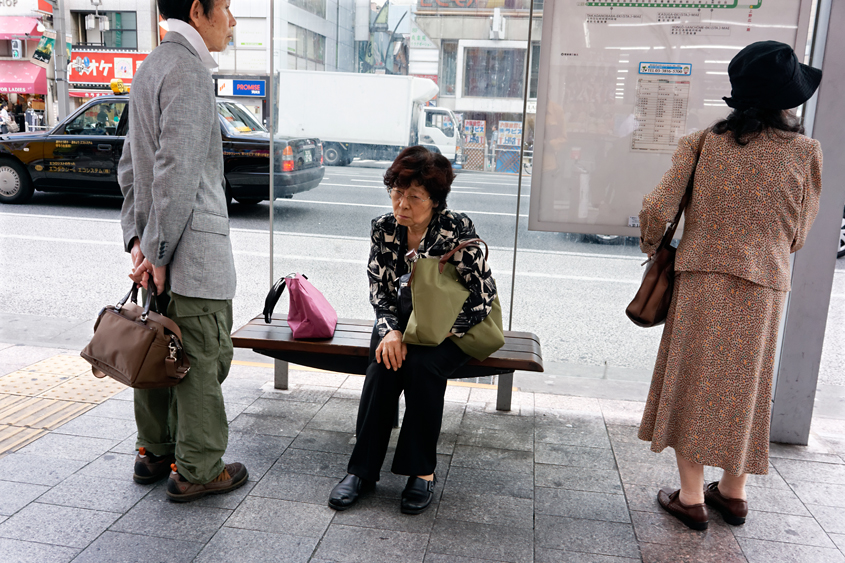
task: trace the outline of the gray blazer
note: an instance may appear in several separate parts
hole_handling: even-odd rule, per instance
[[[211,75],[189,42],[180,34],[170,31],[161,43],[146,59],[134,76],[130,97],[129,130],[118,169],[118,179],[124,198],[121,219],[125,246],[129,251],[132,238],[139,237],[144,255],[156,266],[168,265],[168,277],[172,291],[183,296],[212,299],[232,299],[235,293],[236,280],[226,201],[221,132]]]

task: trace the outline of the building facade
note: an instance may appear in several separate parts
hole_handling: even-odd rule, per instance
[[[410,73],[428,77],[435,72],[440,91],[436,104],[453,110],[469,126],[464,128],[468,142],[477,150],[486,152],[486,170],[495,165],[488,160],[495,157],[494,150],[511,150],[523,140],[530,145],[533,134],[542,22],[542,0],[534,0],[534,14],[531,53],[531,71],[526,78],[527,41],[531,0],[416,0],[410,54]],[[525,136],[521,130],[525,79],[529,80],[529,101]],[[500,129],[506,130],[507,134],[499,134]]]

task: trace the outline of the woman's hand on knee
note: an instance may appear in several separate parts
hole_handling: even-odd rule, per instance
[[[385,335],[377,347],[375,353],[376,361],[385,365],[389,369],[398,370],[401,366],[407,354],[407,346],[402,340],[402,332],[398,330],[394,330]]]

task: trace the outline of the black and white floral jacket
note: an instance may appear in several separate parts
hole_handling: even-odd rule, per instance
[[[407,228],[398,224],[391,212],[372,220],[371,245],[368,269],[371,302],[375,310],[379,335],[383,338],[389,331],[401,329],[397,314],[397,298],[396,285],[398,277],[410,271],[412,263],[404,257],[407,252]],[[483,321],[490,312],[497,293],[496,285],[482,250],[476,247],[469,247],[454,254],[449,260],[456,268],[470,293],[452,329],[452,333],[460,338],[473,326]],[[474,225],[466,215],[446,209],[435,213],[417,251],[421,257],[436,257],[445,255],[463,241],[477,237]]]

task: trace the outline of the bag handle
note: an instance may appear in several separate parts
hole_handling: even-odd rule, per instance
[[[272,314],[276,305],[284,291],[286,284],[286,280],[294,278],[298,275],[307,280],[308,278],[303,274],[292,273],[279,279],[270,290],[265,300],[265,306],[263,312],[264,319],[266,324],[270,324]]]
[[[137,304],[137,299],[138,287],[134,281],[130,290],[114,307],[115,311],[119,312],[126,303],[131,298],[131,302]]]
[[[696,158],[684,195],[680,203],[678,211],[666,231],[656,251],[666,248],[670,245],[675,233],[682,215],[690,200],[691,199],[697,165],[700,159],[701,153],[710,129],[708,127],[704,132],[700,139],[697,147]]]
[[[182,337],[181,330],[176,323],[167,317],[159,313],[156,302],[156,292],[155,285],[151,283],[148,286],[148,292],[147,299],[140,320],[141,322],[146,323],[151,309],[155,313],[159,315],[155,320],[171,333],[171,354],[175,362],[175,351],[182,352]],[[122,307],[131,299],[131,302],[137,304],[138,285],[133,282],[132,287],[129,291],[114,307],[115,312],[120,313]],[[105,312],[106,308],[102,308],[93,329],[96,331],[103,313]],[[178,371],[184,370],[186,373],[188,369],[180,368],[174,368]],[[106,375],[99,375],[95,374],[98,378]]]
[[[451,257],[457,252],[464,249],[469,246],[475,246],[481,249],[480,244],[484,244],[485,250],[485,260],[489,259],[489,248],[486,242],[479,238],[473,238],[475,239],[470,239],[461,243],[452,250],[440,258],[439,265],[439,272],[442,274],[446,264]]]

